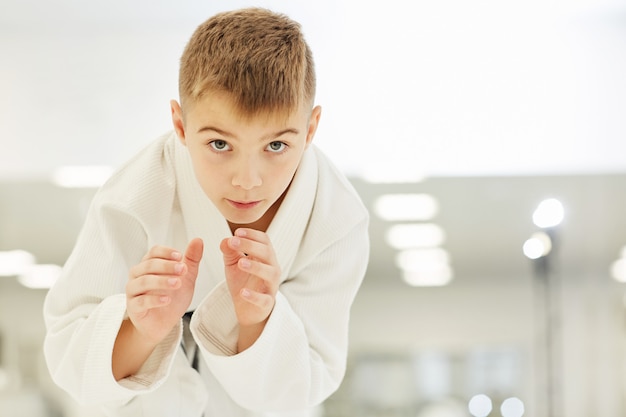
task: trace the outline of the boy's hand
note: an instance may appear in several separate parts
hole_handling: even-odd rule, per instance
[[[234,236],[223,240],[220,245],[224,258],[226,280],[233,300],[238,321],[241,327],[256,327],[259,333],[273,309],[281,273],[273,247],[266,233],[248,228],[240,228],[235,231]],[[241,341],[241,328],[240,330],[240,343]]]
[[[144,257],[140,263],[130,269],[129,280],[126,286],[127,310],[130,319],[136,330],[149,342],[155,345],[161,342],[179,322],[189,306],[193,296],[199,263],[203,254],[203,241],[197,238],[190,242],[184,255],[171,248],[160,246],[154,246]]]

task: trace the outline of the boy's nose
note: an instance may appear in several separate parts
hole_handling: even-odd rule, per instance
[[[235,187],[239,187],[246,190],[249,190],[262,184],[262,180],[257,162],[252,159],[254,158],[243,158],[237,166],[234,174],[232,182]]]

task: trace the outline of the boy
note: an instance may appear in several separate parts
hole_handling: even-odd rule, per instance
[[[43,350],[54,381],[81,403],[101,404],[108,414],[118,416],[251,416],[273,411],[286,411],[289,416],[323,402],[339,385],[345,373],[349,309],[364,275],[368,256],[368,213],[349,183],[311,143],[320,119],[321,109],[314,106],[315,80],[312,56],[296,22],[264,9],[246,9],[215,15],[196,30],[182,54],[179,80],[180,102],[170,102],[174,132],[162,137],[121,168],[98,192],[61,278],[47,295],[44,312],[48,330]]]

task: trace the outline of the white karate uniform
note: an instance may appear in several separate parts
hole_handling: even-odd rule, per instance
[[[290,416],[321,403],[338,388],[345,372],[350,308],[365,273],[369,251],[367,210],[348,181],[314,145],[307,149],[283,203],[267,230],[283,273],[274,308],[262,334],[251,347],[236,354],[238,326],[225,278],[219,242],[231,234],[227,222],[201,189],[195,177],[187,150],[172,132],[157,140],[120,169],[95,196],[83,228],[61,277],[45,298],[44,313],[47,329],[44,352],[53,380],[79,402],[85,404],[101,404],[108,414],[116,416],[141,416],[222,417],[275,415],[267,412],[282,411],[281,415]],[[112,375],[112,350],[120,325],[127,316],[125,288],[130,268],[138,263],[153,245],[167,245],[183,251],[194,236],[204,239],[204,253],[190,310],[195,310],[189,327],[200,352],[199,373],[192,368],[181,347],[182,323],[158,346],[137,374],[117,382]]]

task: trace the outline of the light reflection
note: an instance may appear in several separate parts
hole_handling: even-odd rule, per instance
[[[550,237],[544,232],[537,232],[532,235],[523,245],[523,251],[524,255],[531,259],[537,259],[548,254],[552,250],[552,245]]]
[[[560,224],[564,217],[564,209],[562,203],[558,200],[554,198],[550,198],[541,202],[533,214],[533,223],[540,228],[547,228],[554,227]]]
[[[487,417],[491,413],[492,409],[492,401],[487,395],[483,394],[479,394],[471,398],[469,402],[468,407],[470,414],[475,417]]]
[[[504,400],[501,406],[500,410],[503,417],[522,417],[525,411],[524,404],[519,398],[511,397]]]

